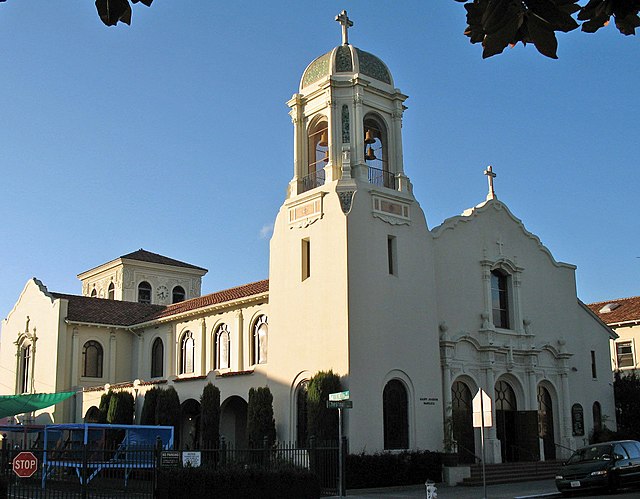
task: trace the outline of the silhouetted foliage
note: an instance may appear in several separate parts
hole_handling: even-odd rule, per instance
[[[627,374],[623,374],[617,370],[614,375],[614,392],[616,412],[616,420],[618,428],[618,433],[622,434],[626,438],[638,440],[640,437],[640,419],[638,416],[640,413],[640,377],[634,372]]]
[[[467,14],[467,27],[464,34],[470,38],[471,43],[481,43],[483,47],[483,59],[499,54],[509,45],[533,43],[539,52],[548,57],[557,59],[557,46],[556,31],[567,32],[576,29],[579,25],[571,15],[579,11],[577,19],[583,22],[582,31],[592,33],[609,23],[610,16],[614,16],[616,26],[622,34],[629,35],[635,34],[635,28],[640,26],[640,0],[590,0],[583,8],[575,0],[455,0],[464,4]]]
[[[179,436],[180,415],[181,411],[179,396],[174,388],[171,386],[166,389],[159,391],[157,396],[155,416],[155,421],[157,425],[174,426],[174,435]]]
[[[131,393],[124,391],[120,391],[112,394],[110,399],[107,417],[107,423],[112,424],[123,424],[130,425],[133,423],[134,409],[134,399]]]
[[[202,442],[204,448],[216,448],[219,443],[220,404],[220,392],[218,388],[209,382],[204,388],[200,401],[201,404],[200,431]]]
[[[342,391],[340,377],[331,370],[326,372],[322,371],[317,373],[309,382],[307,386],[308,392],[307,406],[308,422],[308,435],[316,437],[319,441],[338,440],[338,411],[335,409],[327,409],[328,394]]]
[[[84,423],[100,423],[101,421],[101,414],[99,408],[95,406],[92,406],[86,411],[84,419]]]
[[[158,395],[160,389],[156,387],[153,387],[145,393],[143,406],[140,419],[140,424],[145,425],[156,425],[156,407]]]
[[[257,446],[261,446],[265,439],[268,447],[274,444],[276,435],[275,424],[273,409],[273,397],[268,387],[250,388],[248,399],[247,414],[247,435],[250,445]]]
[[[103,424],[107,423],[107,418],[108,412],[110,405],[111,398],[113,395],[113,391],[109,390],[109,391],[101,396],[99,407],[99,413],[100,411],[99,419],[99,423]]]
[[[96,0],[95,3],[98,14],[103,23],[108,26],[115,26],[120,21],[130,26],[132,13],[131,7],[128,0]],[[140,2],[149,7],[154,0],[131,0],[135,4]]]

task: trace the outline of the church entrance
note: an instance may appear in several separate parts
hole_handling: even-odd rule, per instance
[[[231,447],[238,448],[247,448],[246,428],[247,424],[247,403],[240,396],[231,396],[224,401],[221,405],[220,420],[220,434]]]
[[[458,459],[460,463],[475,463],[475,441],[473,423],[473,419],[472,398],[471,391],[467,385],[459,380],[453,383],[451,390],[452,400],[452,419],[453,437],[458,446]]]
[[[198,448],[200,421],[200,411],[201,413],[200,403],[194,399],[186,399],[181,405],[180,443],[182,449],[187,450],[193,450]]]
[[[537,393],[538,407],[538,416],[539,436],[543,439],[544,460],[554,460],[556,457],[556,452],[554,434],[553,409],[552,399],[548,390],[543,386],[539,384]]]
[[[501,443],[502,462],[533,461],[538,461],[540,457],[538,438],[538,411],[518,411],[516,398],[514,390],[508,382],[500,380],[495,387],[496,428],[497,436]]]

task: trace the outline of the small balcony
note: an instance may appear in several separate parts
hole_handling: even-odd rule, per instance
[[[379,187],[384,187],[389,188],[395,190],[397,189],[396,182],[396,178],[394,173],[384,170],[377,168],[372,167],[368,167],[368,179],[370,183]]]
[[[324,169],[320,169],[316,171],[311,173],[310,173],[299,180],[299,184],[298,193],[303,193],[320,186],[324,185],[325,181],[325,173]]]

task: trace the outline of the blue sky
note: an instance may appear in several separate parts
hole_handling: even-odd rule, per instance
[[[531,46],[508,49],[503,55],[482,61],[480,48],[461,34],[466,26],[464,6],[454,1],[333,1],[229,2],[156,0],[150,8],[134,4],[132,26],[104,27],[91,1],[43,2],[10,0],[0,5],[0,173],[0,317],[6,317],[30,276],[40,278],[51,291],[81,293],[76,274],[141,247],[210,269],[202,285],[206,293],[268,277],[269,231],[292,175],[292,127],[285,103],[296,90],[307,63],[340,43],[340,27],[333,19],[344,7],[355,24],[349,35],[353,44],[382,58],[393,72],[396,86],[409,96],[403,127],[405,168],[431,228],[483,200],[487,190],[483,169],[494,165],[497,194],[559,260],[577,265],[578,294],[585,302],[638,295],[640,255],[637,215],[637,115],[639,108],[640,53],[637,37],[623,37],[611,26],[594,35],[577,32],[559,35],[559,61],[544,58]]]

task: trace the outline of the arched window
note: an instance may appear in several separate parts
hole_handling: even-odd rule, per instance
[[[164,348],[162,338],[156,338],[152,344],[151,355],[151,377],[162,377],[163,375]]]
[[[93,297],[97,297],[97,289],[94,287],[91,292],[90,296]]]
[[[115,298],[115,287],[112,281],[109,285],[108,290],[108,299],[110,300],[114,300]]]
[[[538,405],[538,419],[539,437],[543,439],[544,456],[545,460],[555,459],[555,442],[554,427],[553,404],[550,392],[543,385],[538,385],[538,391],[537,395]]]
[[[325,179],[324,168],[329,159],[328,144],[328,126],[326,120],[320,120],[313,125],[309,130],[308,137],[308,154],[307,171],[301,180],[301,192],[304,192],[324,184]]]
[[[267,362],[268,336],[268,324],[266,315],[260,315],[254,324],[253,331],[253,339],[252,356],[253,364],[263,364]]]
[[[172,291],[172,303],[178,303],[184,301],[185,299],[186,294],[184,288],[181,286],[175,286]]]
[[[495,327],[507,329],[511,328],[509,318],[510,314],[509,299],[509,275],[501,269],[496,269],[491,271],[491,293],[492,303],[493,323]]]
[[[597,401],[596,400],[593,404],[592,410],[593,414],[593,424],[594,430],[598,431],[602,429],[602,417],[601,404]]]
[[[145,281],[141,281],[138,286],[138,302],[141,303],[150,304],[151,302],[152,288],[150,284]]]
[[[83,368],[82,375],[83,377],[102,378],[103,374],[103,347],[96,341],[91,340],[84,344],[82,353],[83,359]]]
[[[399,380],[393,379],[386,384],[383,393],[383,415],[384,437],[384,450],[397,449],[407,449],[409,445],[408,401],[408,397],[406,389],[403,383]]]
[[[307,407],[308,398],[307,381],[304,381],[298,385],[296,392],[296,439],[298,447],[305,447],[308,443],[308,429],[307,416],[308,412]]]
[[[369,169],[369,181],[375,185],[395,189],[395,175],[390,171],[388,159],[387,132],[383,121],[369,114],[364,121],[364,149],[365,161]]]
[[[188,374],[194,372],[195,348],[195,343],[193,335],[189,330],[183,334],[181,342],[179,374]]]
[[[32,359],[32,348],[31,344],[24,344],[20,349],[20,360],[19,387],[20,393],[29,393],[31,385]]]
[[[215,340],[215,357],[214,368],[219,369],[226,369],[231,367],[231,363],[230,332],[229,332],[226,324],[222,324],[216,329]]]
[[[515,393],[510,385],[506,382],[501,380],[496,383],[495,390],[495,401],[496,410],[509,411],[513,411],[517,410],[517,403]]]
[[[452,394],[452,407],[451,419],[453,438],[458,445],[459,459],[463,462],[473,462],[475,450],[475,440],[473,422],[472,396],[471,391],[467,385],[461,381],[455,381],[452,386],[451,390]]]

